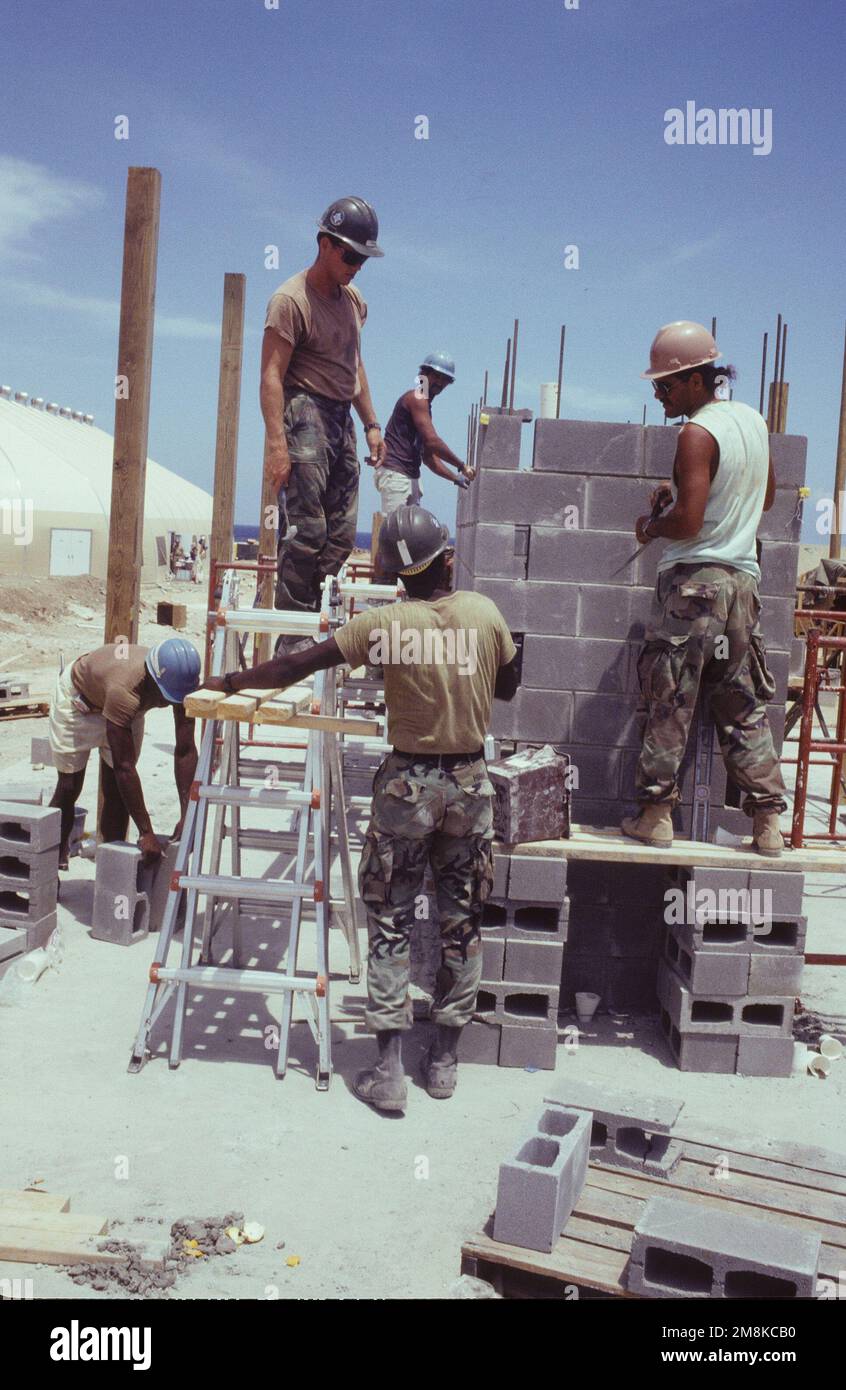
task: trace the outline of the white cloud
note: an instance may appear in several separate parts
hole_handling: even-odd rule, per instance
[[[87,295],[74,294],[64,290],[22,279],[4,279],[0,284],[5,294],[33,307],[49,309],[61,313],[82,314],[101,322],[116,330],[119,322],[119,304],[117,300]],[[220,341],[220,325],[192,317],[157,313],[155,319],[155,332],[158,336],[187,339]]]
[[[43,166],[7,155],[0,155],[0,255],[7,261],[34,262],[42,257],[37,239],[42,226],[62,218],[71,217],[103,204],[103,194],[94,186],[58,175]]]

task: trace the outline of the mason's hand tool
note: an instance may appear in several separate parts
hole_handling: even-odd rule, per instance
[[[635,561],[642,552],[655,537],[651,537],[642,545],[637,548],[630,557],[627,558],[620,567],[612,573],[611,578],[615,577]],[[662,500],[660,497],[654,504],[650,515],[650,522],[656,520],[670,503],[672,497],[666,497]]]

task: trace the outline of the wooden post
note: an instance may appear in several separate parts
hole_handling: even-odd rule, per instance
[[[375,570],[378,548],[379,536],[382,524],[385,519],[384,514],[380,511],[373,514],[371,540],[371,568]]]
[[[840,559],[842,554],[842,532],[846,523],[846,519],[841,510],[841,503],[846,486],[846,340],[844,346],[839,425],[834,486],[835,520],[830,542],[829,556],[834,559]]]
[[[245,303],[245,278],[244,274],[226,273],[224,279],[214,482],[212,529],[210,539],[209,562],[226,562],[232,558],[239,419],[243,352],[243,338]]]
[[[566,325],[562,325],[561,329],[559,355],[557,383],[556,408],[556,419],[560,418],[561,401],[563,377],[563,368],[566,333]]]
[[[261,503],[258,531],[258,560],[275,563],[277,558],[278,512],[278,498],[276,490],[263,471]],[[256,606],[266,608],[274,607],[274,576],[270,572],[259,575],[257,581]],[[271,658],[271,634],[256,635],[254,646],[256,663],[261,663]]]
[[[137,643],[153,338],[155,293],[161,186],[161,175],[155,168],[129,167],[127,181],[119,336],[118,347],[113,462],[104,641],[109,644],[122,637],[131,644]]]
[[[513,413],[514,405],[516,371],[517,351],[519,327],[519,320],[515,318],[514,325],[514,331],[512,343],[510,384],[508,409],[509,414]]]

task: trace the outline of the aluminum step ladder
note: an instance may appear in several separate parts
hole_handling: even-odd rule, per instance
[[[129,1072],[140,1072],[147,1056],[151,1032],[167,1004],[174,999],[169,1058],[171,1068],[180,1065],[189,989],[282,995],[282,1004],[275,1072],[278,1077],[286,1075],[294,995],[299,995],[306,1005],[305,1017],[317,1046],[316,1087],[327,1090],[331,1074],[328,943],[329,929],[328,879],[330,863],[329,817],[334,790],[345,894],[352,928],[345,932],[351,952],[351,974],[357,961],[358,941],[337,735],[320,728],[309,728],[301,786],[252,788],[238,785],[238,723],[209,719],[204,730],[195,782],[192,787],[144,1005],[129,1064]],[[229,570],[224,577],[212,652],[212,674],[221,675],[236,652],[239,631],[306,634],[323,641],[343,617],[335,581],[326,580],[320,614],[237,608],[238,575]],[[241,873],[240,813],[244,804],[296,813],[296,848],[293,877],[284,879],[244,878]],[[262,903],[277,911],[287,905],[291,921],[285,972],[243,968],[240,914],[244,902]],[[233,965],[215,965],[210,960],[215,901],[229,904],[233,933]],[[316,971],[307,974],[297,967],[304,901],[314,903]],[[334,672],[316,672],[312,710],[335,715],[336,703]],[[219,874],[225,809],[229,808],[233,819],[232,875]],[[168,964],[183,894],[186,908],[180,964]],[[218,809],[209,871],[202,872],[210,806]],[[195,960],[198,897],[205,896],[206,909],[198,956]],[[223,753],[215,770],[215,755],[221,722],[230,724],[223,737]]]

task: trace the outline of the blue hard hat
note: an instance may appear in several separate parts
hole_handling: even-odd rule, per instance
[[[451,380],[455,379],[455,362],[446,352],[437,351],[428,355],[421,364],[421,368],[429,368],[447,377]]]
[[[168,638],[150,649],[145,659],[145,665],[159,689],[168,701],[175,704],[182,703],[186,696],[198,688],[200,682],[201,664],[199,653],[192,643],[183,638]]]

